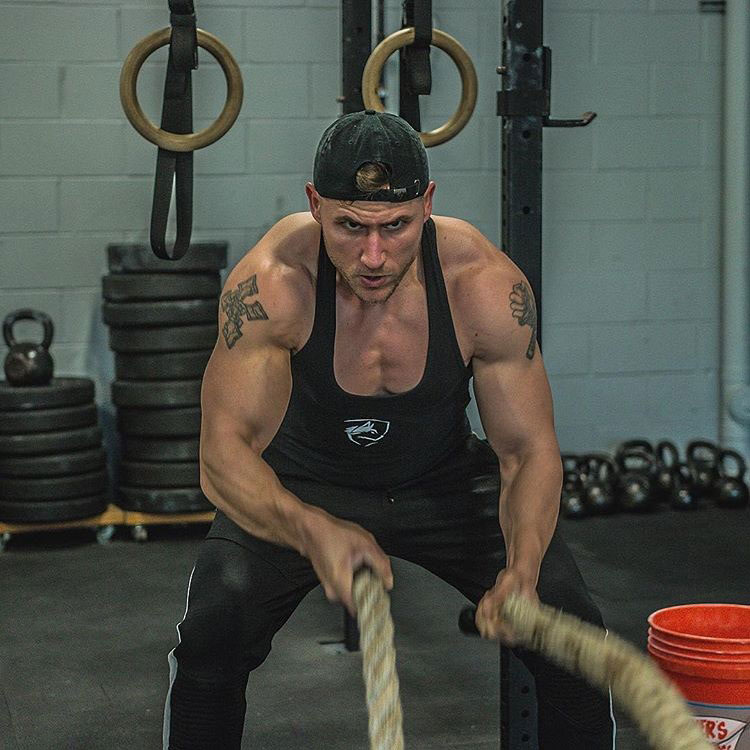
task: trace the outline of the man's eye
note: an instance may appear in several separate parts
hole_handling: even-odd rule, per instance
[[[398,220],[394,221],[387,224],[388,227],[392,229],[396,229],[400,228],[404,224],[403,220]]]
[[[359,228],[360,226],[357,222],[346,221],[345,224],[347,228],[351,230],[355,230]]]

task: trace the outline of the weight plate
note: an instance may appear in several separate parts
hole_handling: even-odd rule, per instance
[[[87,378],[53,378],[48,385],[40,386],[13,386],[4,381],[0,381],[0,409],[7,410],[27,410],[78,405],[94,401],[94,382]]]
[[[115,353],[115,373],[118,380],[171,380],[195,378],[201,379],[213,349],[201,349],[196,351],[173,352],[161,353],[127,354]]]
[[[181,462],[163,463],[122,461],[119,466],[119,481],[125,486],[160,488],[199,487],[200,483],[199,468],[198,462]]]
[[[216,323],[209,325],[197,325],[158,327],[145,329],[135,328],[110,328],[109,333],[110,348],[116,352],[167,352],[206,349],[214,346],[218,333],[218,325]]]
[[[102,434],[101,427],[96,426],[58,432],[49,432],[30,434],[0,435],[0,455],[27,456],[42,456],[101,446],[102,442]]]
[[[121,440],[121,448],[123,457],[127,460],[134,461],[178,462],[191,461],[199,461],[199,439],[187,438],[189,439],[142,438],[123,436]]]
[[[46,502],[10,502],[0,501],[0,520],[9,523],[45,523],[69,521],[92,517],[104,512],[107,508],[108,502],[106,495],[99,494],[94,496],[73,498]]]
[[[226,267],[228,242],[194,243],[180,260],[166,260],[158,258],[146,244],[112,244],[107,247],[109,270],[118,273],[169,273],[218,271]]]
[[[42,456],[26,457],[7,457],[0,456],[0,477],[42,477],[75,475],[100,469],[106,465],[106,452],[101,448],[95,449]]]
[[[120,432],[126,435],[157,437],[178,436],[198,436],[200,432],[201,411],[199,407],[186,407],[184,408],[148,409],[122,408],[118,410],[117,420]]]
[[[150,406],[161,407],[194,406],[200,406],[201,382],[200,378],[195,380],[161,381],[114,381],[111,388],[113,402],[120,407],[146,407]]]
[[[108,325],[122,327],[136,327],[209,323],[216,320],[218,313],[218,299],[196,299],[190,300],[150,301],[146,302],[105,302],[102,306],[103,322]]]
[[[177,513],[214,510],[214,507],[199,488],[173,488],[169,489],[157,488],[141,488],[121,486],[117,488],[118,500],[118,507],[127,510],[154,513]]]
[[[101,493],[107,489],[107,472],[103,470],[72,476],[35,479],[27,478],[14,479],[0,478],[0,499],[6,501],[45,501],[60,500],[68,498],[88,496]]]
[[[102,278],[103,298],[113,302],[120,302],[138,300],[163,300],[217,298],[221,291],[221,281],[218,273],[195,274],[109,274]]]
[[[97,409],[94,403],[83,405],[61,408],[32,410],[28,411],[0,411],[0,434],[22,434],[57,431],[96,425],[97,421]]]

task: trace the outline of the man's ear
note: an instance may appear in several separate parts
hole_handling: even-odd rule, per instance
[[[312,183],[308,182],[305,186],[305,189],[309,204],[310,212],[316,221],[320,224],[321,222],[320,214],[321,206],[321,198]]]
[[[423,207],[424,215],[423,222],[426,222],[432,214],[433,198],[436,187],[435,181],[429,181],[428,187],[423,196]]]

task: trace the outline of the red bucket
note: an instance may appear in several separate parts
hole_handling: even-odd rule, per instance
[[[680,691],[711,742],[723,750],[750,750],[750,636],[750,605],[696,604],[662,609],[649,616],[648,653]]]
[[[730,664],[746,664],[750,665],[750,652],[746,653],[736,653],[716,651],[697,651],[674,645],[659,638],[655,635],[649,632],[648,641],[648,645],[668,656],[674,656],[689,660],[709,660],[719,662],[726,662]]]
[[[649,616],[647,620],[655,635],[669,639],[675,645],[698,650],[710,650],[719,648],[723,651],[736,652],[750,652],[750,605],[726,604],[691,604],[660,609]]]

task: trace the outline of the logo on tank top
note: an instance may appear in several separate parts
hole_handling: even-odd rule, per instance
[[[349,440],[357,445],[364,447],[368,447],[373,445],[383,439],[388,432],[390,427],[390,422],[376,419],[351,419],[345,421],[345,431]]]

